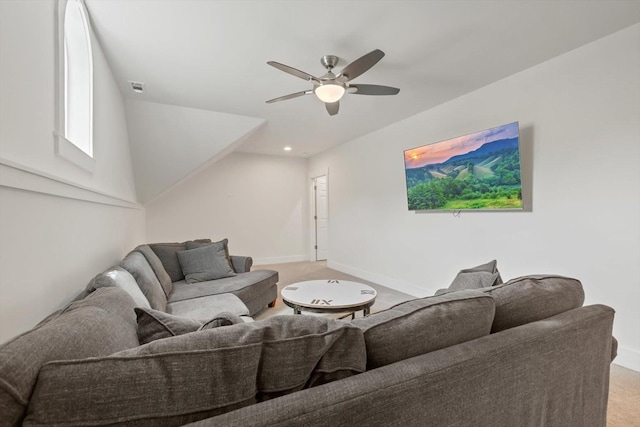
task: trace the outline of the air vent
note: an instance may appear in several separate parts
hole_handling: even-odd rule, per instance
[[[144,89],[144,83],[141,82],[129,81],[133,91],[137,93],[143,93]]]

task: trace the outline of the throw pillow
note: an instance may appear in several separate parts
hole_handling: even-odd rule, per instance
[[[497,266],[497,261],[493,260],[485,264],[470,268],[461,270],[457,275],[447,290],[453,291],[453,290],[476,289],[503,284]]]
[[[243,319],[239,316],[228,312],[222,312],[218,314],[213,318],[203,323],[195,319],[173,315],[161,311],[150,309],[136,307],[135,310],[138,325],[137,332],[140,344],[145,344],[157,340],[185,334],[192,332],[237,324],[245,323]]]
[[[222,312],[217,315],[212,319],[204,323],[198,330],[202,330],[211,329],[223,326],[228,326],[236,324],[240,324],[245,323],[243,319],[239,316],[235,314],[227,312]]]
[[[200,282],[228,277],[237,275],[230,266],[225,253],[223,242],[217,242],[199,248],[182,251],[177,252],[178,258],[187,282],[192,283]]]
[[[210,242],[192,241],[186,242],[186,250],[194,249],[213,244],[219,243],[223,244],[227,260],[232,269],[237,272],[233,266],[229,252],[228,245],[228,239],[226,238],[218,242],[214,242],[208,241]]]
[[[202,326],[202,323],[196,320],[188,318],[176,316],[156,310],[135,307],[135,311],[138,325],[137,331],[140,344],[145,344],[156,340],[180,335],[199,330]]]
[[[165,270],[173,283],[185,279],[184,275],[177,256],[177,252],[187,249],[186,244],[190,242],[172,243],[157,243],[149,245],[159,258]],[[200,239],[193,241],[203,243],[212,241],[209,239]]]

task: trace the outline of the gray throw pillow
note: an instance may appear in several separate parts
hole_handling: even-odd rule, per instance
[[[184,279],[185,278],[177,256],[177,252],[187,249],[187,243],[191,243],[192,241],[186,242],[162,243],[154,243],[149,245],[160,260],[166,272],[169,276],[172,282],[176,282]],[[198,239],[192,242],[206,243],[212,241],[209,239]]]
[[[245,323],[243,319],[239,316],[235,314],[228,312],[222,312],[217,315],[212,319],[204,323],[198,330],[203,330],[215,328],[223,326],[228,326],[236,324],[240,324]]]
[[[451,284],[448,289],[449,291],[469,289],[478,289],[491,286],[495,286],[503,283],[497,268],[497,260],[493,260],[485,264],[470,268],[461,270],[457,275]]]
[[[140,344],[145,344],[157,340],[185,334],[192,332],[237,324],[245,323],[240,316],[227,312],[222,312],[218,314],[213,318],[203,323],[195,319],[173,315],[160,311],[147,308],[143,308],[135,307],[135,311],[137,319],[137,333]]]
[[[145,344],[160,339],[172,337],[196,331],[202,327],[202,323],[197,320],[173,315],[157,310],[141,308],[136,307],[135,311],[137,318],[137,333],[140,344]]]
[[[192,283],[200,282],[228,277],[236,275],[228,261],[222,241],[198,248],[177,252],[178,258],[187,282]]]
[[[237,272],[232,263],[228,247],[228,239],[226,238],[217,242],[213,242],[191,241],[186,242],[186,249],[188,250],[210,245],[213,244],[223,244],[227,260],[231,268],[237,273]]]

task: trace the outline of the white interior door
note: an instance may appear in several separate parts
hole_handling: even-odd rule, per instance
[[[327,175],[314,178],[315,208],[314,218],[315,220],[315,238],[316,261],[322,260],[326,260],[328,256],[328,196]]]

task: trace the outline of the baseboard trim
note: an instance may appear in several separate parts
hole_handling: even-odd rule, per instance
[[[613,362],[613,363],[635,371],[640,372],[640,352],[623,346],[619,346],[617,356]]]
[[[373,273],[354,267],[339,263],[334,261],[328,260],[327,263],[327,267],[348,274],[364,279],[369,281],[410,295],[419,298],[433,295],[436,290],[426,289],[420,287],[402,280]]]
[[[253,265],[259,265],[278,264],[294,262],[298,262],[309,261],[308,255],[300,255],[294,255],[278,257],[253,258]]]

